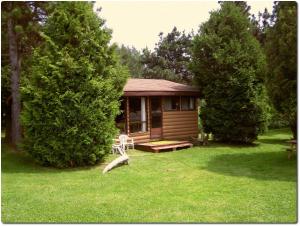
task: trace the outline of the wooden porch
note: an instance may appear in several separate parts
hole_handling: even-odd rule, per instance
[[[154,152],[157,153],[167,151],[175,151],[178,149],[183,149],[193,147],[193,144],[188,141],[168,141],[165,140],[161,141],[156,141],[144,143],[140,143],[135,145],[135,148],[139,150],[146,151]]]

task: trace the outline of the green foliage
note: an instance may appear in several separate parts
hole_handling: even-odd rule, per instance
[[[265,8],[263,13],[259,12],[258,19],[253,15],[252,18],[251,22],[253,23],[253,34],[263,47],[265,46],[266,38],[266,32],[273,22],[273,20],[272,15],[268,12],[267,8]]]
[[[32,48],[37,45],[41,40],[38,32],[41,28],[41,25],[45,20],[49,4],[51,3],[45,2],[13,1],[6,1],[1,3],[1,72],[2,74],[1,95],[2,93],[1,102],[2,109],[1,114],[2,126],[5,126],[5,142],[11,143],[16,148],[21,139],[21,129],[19,121],[20,112],[21,108],[20,91],[19,92],[20,74],[28,65],[23,63],[31,53]]]
[[[274,112],[271,101],[268,95],[266,87],[264,83],[260,83],[262,84],[257,84],[256,94],[254,99],[254,103],[261,109],[258,120],[259,122],[259,131],[261,134],[267,132],[273,116]]]
[[[268,121],[269,115],[263,107],[267,101],[265,89],[263,84],[265,73],[265,58],[256,39],[251,34],[251,25],[249,20],[245,14],[233,2],[223,2],[220,10],[212,12],[209,20],[200,27],[199,34],[193,39],[193,51],[191,67],[195,75],[195,78],[205,99],[206,104],[202,109],[201,117],[205,132],[212,133],[216,140],[228,142],[242,142],[249,143],[254,141],[257,137],[258,133],[266,128],[265,123]]]
[[[277,2],[274,8],[273,15],[275,22],[274,26],[270,27],[267,31],[267,36],[265,49],[266,49],[269,70],[267,82],[268,86],[268,90],[274,106],[279,113],[283,115],[289,123],[295,139],[297,135],[297,2]]]
[[[126,81],[127,72],[117,63],[113,48],[108,46],[111,36],[108,30],[103,28],[104,22],[93,12],[91,3],[83,2],[58,2],[45,25],[43,34],[44,42],[41,46],[35,49],[30,63],[31,67],[22,82],[22,92],[23,104],[22,121],[24,128],[24,148],[41,164],[59,167],[65,167],[96,164],[109,152],[113,138],[117,132],[114,124],[114,120],[119,111],[119,104],[118,100],[122,93],[123,87]]]
[[[288,128],[289,126],[289,122],[284,115],[278,112],[274,107],[275,106],[272,106],[271,115],[272,115],[271,118],[269,126],[269,129],[275,129],[284,128]]]
[[[42,41],[39,32],[42,24],[46,21],[47,15],[51,10],[51,5],[55,4],[53,3],[39,1],[31,2],[27,1],[18,1],[12,2],[6,1],[1,4],[1,20],[2,18],[1,25],[2,30],[1,35],[3,41],[4,39],[4,43],[1,43],[2,51],[2,57],[8,57],[6,54],[8,53],[7,30],[7,22],[8,18],[12,18],[13,22],[14,30],[17,36],[18,48],[18,52],[24,57],[31,53],[32,48]],[[21,66],[26,66],[25,64]]]
[[[160,79],[165,79],[178,82],[186,83],[190,83],[192,79],[192,74],[188,67],[190,60],[191,34],[187,34],[187,35],[183,32],[178,31],[176,27],[174,27],[173,30],[164,37],[162,32],[158,35],[160,39],[155,48],[154,52],[149,51],[147,48],[143,50],[142,61],[145,67],[144,68],[143,77],[147,78]]]
[[[120,63],[127,66],[129,70],[129,72],[132,78],[138,78],[142,77],[143,71],[143,67],[141,63],[141,54],[138,50],[133,47],[132,48],[122,45],[121,47],[117,47],[116,50],[120,58]]]

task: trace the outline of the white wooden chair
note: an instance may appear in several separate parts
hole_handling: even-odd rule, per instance
[[[117,144],[113,144],[112,147],[112,154],[114,154],[120,152],[119,149],[121,149],[121,145]]]
[[[120,144],[113,144],[113,148],[114,148],[122,155],[120,156],[107,165],[102,172],[104,174],[110,170],[114,167],[121,163],[125,163],[129,164],[128,159],[129,161],[129,158],[127,154],[126,154],[124,150],[123,151]]]
[[[126,154],[121,145],[119,144],[113,144],[112,148],[113,152],[113,154],[117,152],[117,153],[122,155],[126,155]]]
[[[127,135],[123,134],[119,136],[119,141],[121,146],[124,151],[130,147],[133,149],[134,149],[134,142],[133,138],[129,138]]]

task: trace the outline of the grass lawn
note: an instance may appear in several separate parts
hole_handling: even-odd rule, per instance
[[[8,223],[23,222],[29,223],[34,222],[173,222],[199,222],[203,223],[230,222],[289,222],[294,224],[297,220],[296,208],[297,190],[297,162],[295,155],[291,160],[287,160],[286,141],[292,136],[287,130],[273,130],[260,138],[256,145],[250,146],[234,146],[218,144],[213,144],[203,147],[196,147],[184,150],[156,154],[138,151],[129,151],[130,165],[121,166],[104,175],[101,172],[105,165],[88,168],[62,170],[37,166],[25,153],[14,153],[2,146],[2,222]],[[116,156],[109,156],[110,160]]]

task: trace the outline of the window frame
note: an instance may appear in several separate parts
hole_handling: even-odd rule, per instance
[[[141,96],[135,96],[133,97],[129,97],[128,100],[128,120],[129,120],[128,124],[128,128],[129,134],[133,134],[146,133],[149,131],[148,124],[148,104],[147,97]],[[141,115],[140,120],[136,120],[132,121],[130,117],[130,102],[131,98],[139,98],[140,102],[140,107]],[[145,121],[142,121],[142,98],[144,98],[145,102]],[[138,124],[140,129],[141,130],[137,131],[132,132],[131,129],[131,125],[133,125],[134,124]],[[146,130],[144,131],[142,131],[142,125],[145,124]]]
[[[166,112],[174,112],[181,111],[181,101],[180,96],[165,96],[163,99],[163,111]],[[179,102],[179,106],[178,109],[166,109],[166,105],[165,105],[167,97],[168,98],[178,98]]]
[[[181,96],[180,99],[180,110],[183,111],[195,111],[196,109],[196,97],[192,96]],[[188,98],[188,105],[188,109],[182,109],[182,97],[184,97]],[[189,108],[190,106],[190,101],[192,97],[193,101],[193,108],[191,109]]]

